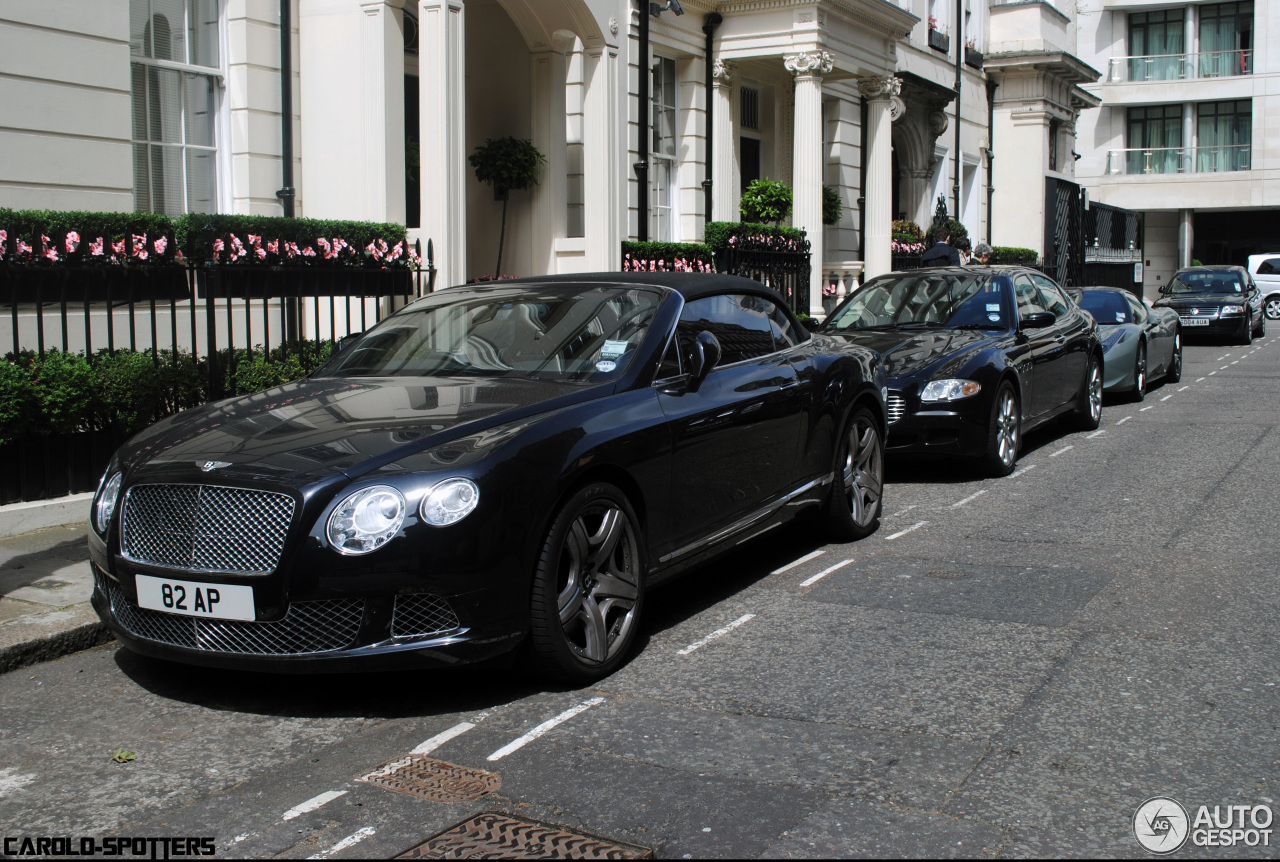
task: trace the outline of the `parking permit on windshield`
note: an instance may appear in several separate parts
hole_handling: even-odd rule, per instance
[[[630,342],[623,340],[606,340],[601,350],[601,360],[613,360],[622,356],[627,350]]]
[[[999,303],[986,303],[986,310],[989,312],[1000,312],[1000,307]]]

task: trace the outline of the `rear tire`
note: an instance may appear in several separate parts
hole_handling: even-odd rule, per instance
[[[1169,368],[1166,374],[1166,380],[1170,383],[1176,383],[1181,380],[1183,367],[1183,350],[1181,332],[1177,330],[1174,337],[1174,348]]]
[[[605,483],[591,484],[574,493],[554,518],[535,567],[531,600],[531,653],[539,673],[551,679],[577,685],[593,682],[611,674],[625,662],[635,642],[643,603],[647,565],[643,535],[629,499],[617,488]]]
[[[1090,355],[1086,368],[1084,383],[1076,409],[1074,419],[1075,427],[1079,430],[1095,430],[1100,426],[1102,411],[1103,381],[1102,367],[1096,356]],[[1145,364],[1145,345],[1143,345],[1143,355]]]
[[[1135,403],[1144,401],[1147,390],[1147,368],[1146,345],[1144,343],[1139,345],[1135,358],[1134,376],[1135,384],[1130,394],[1130,400]]]
[[[988,430],[988,448],[983,460],[984,471],[994,478],[1010,475],[1016,465],[1021,438],[1020,403],[1013,386],[1007,381],[1003,381],[997,389]]]
[[[885,455],[884,450],[885,443],[878,420],[869,408],[861,407],[856,409],[850,418],[839,443],[835,474],[824,510],[824,518],[828,531],[835,540],[846,542],[865,538],[878,528],[882,511]]]
[[[1266,298],[1263,305],[1266,318],[1275,321],[1280,319],[1280,294],[1272,294]]]

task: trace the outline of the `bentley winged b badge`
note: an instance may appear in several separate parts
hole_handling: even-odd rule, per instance
[[[212,461],[197,462],[200,469],[204,472],[209,472],[223,467],[230,466],[231,462]]]

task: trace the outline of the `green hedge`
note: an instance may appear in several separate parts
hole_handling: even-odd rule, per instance
[[[797,228],[784,226],[775,226],[756,223],[714,221],[707,223],[704,232],[704,242],[716,254],[728,248],[732,237],[743,236],[778,237],[790,240],[805,240],[805,232]]]
[[[1035,250],[1026,248],[1016,247],[992,246],[996,262],[1000,264],[1023,265],[1033,265],[1038,262],[1039,256]]]
[[[711,248],[704,243],[648,242],[626,241],[622,242],[622,271],[638,270],[645,271],[651,261],[669,271],[676,271],[676,261],[683,261],[687,264],[695,265],[699,262],[709,268],[713,266],[714,258]]]
[[[174,224],[178,240],[190,259],[244,265],[277,265],[281,263],[317,265],[336,264],[381,267],[385,265],[408,266],[410,261],[406,228],[399,224],[244,215],[214,215],[188,214],[178,218]],[[389,262],[368,251],[368,245],[381,241],[389,252],[399,243],[404,243],[396,260]],[[347,244],[335,258],[326,260],[324,244],[321,240],[335,246],[335,240],[342,240]],[[316,256],[303,255],[290,258],[284,246],[294,242],[300,250],[310,249]],[[243,246],[244,254],[230,260],[235,239]],[[215,244],[218,239],[223,243],[223,250],[215,255]],[[281,243],[276,251],[272,251],[270,244]],[[260,238],[256,245],[252,245],[250,237]],[[377,247],[380,254],[384,251],[380,243]]]
[[[8,355],[0,364],[0,445],[23,436],[44,436],[112,427],[126,437],[169,415],[204,403],[210,398],[208,357],[196,358],[184,351],[159,350],[155,359],[149,351],[118,350],[114,353],[104,349],[89,357],[76,353],[48,352],[42,357],[30,350]],[[332,355],[332,341],[293,341],[269,350],[219,350],[217,357],[223,392],[234,395],[250,394],[302,377],[320,367]]]
[[[14,210],[0,207],[0,231],[7,235],[0,244],[0,259],[9,262],[51,264],[56,262],[40,256],[46,247],[41,238],[46,235],[57,252],[57,263],[110,263],[113,255],[112,243],[125,242],[124,257],[133,265],[159,265],[175,263],[178,250],[173,220],[167,216],[151,213]],[[133,255],[133,236],[146,237],[145,259]],[[24,241],[33,248],[33,254],[19,256],[18,241]],[[67,238],[72,231],[80,237],[73,251],[68,251]],[[101,255],[93,254],[93,245],[98,239],[102,240]],[[163,253],[156,254],[155,239],[163,239]]]

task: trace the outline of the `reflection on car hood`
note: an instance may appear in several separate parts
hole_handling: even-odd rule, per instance
[[[256,478],[291,483],[311,481],[341,472],[354,477],[391,463],[398,458],[489,427],[611,393],[612,384],[590,386],[504,378],[321,378],[302,380],[259,393],[206,405],[163,421],[132,439],[121,453],[129,462],[139,457],[154,467],[222,460],[229,465],[216,471],[219,478]]]
[[[878,351],[884,357],[886,374],[890,378],[908,376],[932,371],[941,365],[990,346],[1006,337],[1007,333],[994,334],[990,331],[942,328],[919,330],[890,329],[880,330],[842,330],[826,333]]]
[[[1242,294],[1202,293],[1181,293],[1174,296],[1169,296],[1155,303],[1156,307],[1182,308],[1196,306],[1242,305],[1246,303],[1246,297]]]

